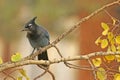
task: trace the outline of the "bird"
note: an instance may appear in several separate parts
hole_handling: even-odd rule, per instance
[[[32,55],[36,49],[39,50],[39,49],[44,47],[50,44],[50,37],[48,31],[40,25],[36,24],[35,20],[36,20],[37,17],[35,17],[33,18],[25,24],[24,29],[21,31],[26,31],[27,32],[27,36],[26,36],[28,39],[30,43],[33,48],[33,50],[31,54]],[[47,50],[38,55],[38,60],[48,60],[48,57]],[[43,65],[44,67],[47,65]]]

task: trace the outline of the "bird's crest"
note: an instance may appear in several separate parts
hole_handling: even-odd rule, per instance
[[[35,21],[37,17],[36,15],[31,21],[31,22],[35,23]]]

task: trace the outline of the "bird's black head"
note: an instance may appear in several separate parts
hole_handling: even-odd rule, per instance
[[[34,18],[30,20],[30,21],[26,23],[24,29],[21,31],[26,31],[30,33],[34,32],[36,30],[36,26],[35,21],[37,17],[34,17]]]

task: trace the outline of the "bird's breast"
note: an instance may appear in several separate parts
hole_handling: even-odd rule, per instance
[[[44,36],[40,35],[27,35],[28,38],[30,43],[33,48],[38,48],[43,47],[49,44],[49,40]]]

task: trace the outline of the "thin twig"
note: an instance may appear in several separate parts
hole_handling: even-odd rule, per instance
[[[16,80],[14,77],[4,71],[1,71],[7,76],[3,79],[6,80],[7,80],[8,77],[14,80]]]
[[[33,79],[34,80],[36,80],[41,77],[47,73],[47,71],[46,69],[43,73]]]
[[[90,58],[88,59],[88,61],[93,71],[94,80],[97,80],[96,71],[94,65],[92,63],[90,59]],[[89,57],[89,56],[88,56]]]
[[[57,51],[60,57],[63,58],[63,57],[60,51],[56,45],[54,45],[54,47]],[[72,68],[68,65],[70,64],[65,61],[64,63],[67,67]]]
[[[85,67],[76,65],[70,63],[66,61],[64,61],[64,63],[67,67],[75,69],[76,69],[89,70],[93,70],[88,67],[87,67],[83,66]],[[58,53],[61,58],[63,58],[63,57],[60,51],[56,45],[54,46]]]
[[[38,76],[33,79],[36,80],[44,75],[48,72],[52,77],[52,80],[55,80],[55,76],[54,75],[49,69],[49,67],[47,67],[47,68],[41,65],[37,65],[38,67],[46,71],[44,72]]]
[[[112,19],[112,18],[116,20],[116,21],[120,23],[120,21],[116,18],[111,15],[107,10],[104,10],[107,15]]]

